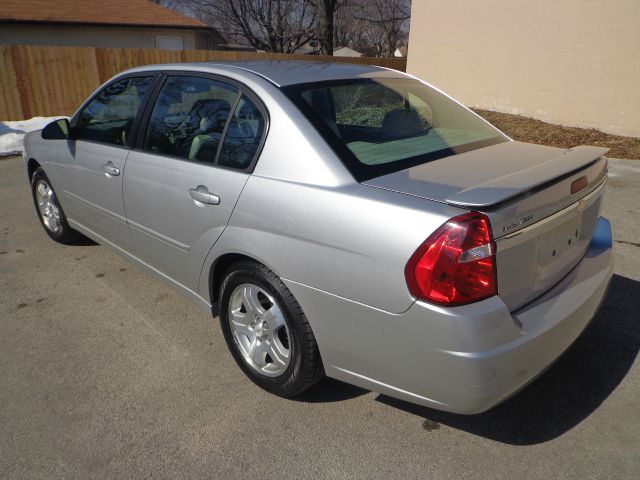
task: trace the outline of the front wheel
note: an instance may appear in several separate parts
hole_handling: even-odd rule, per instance
[[[229,269],[220,289],[220,323],[228,346],[236,362],[247,376],[257,385],[270,392],[283,397],[295,396],[314,385],[325,375],[317,345],[309,324],[300,306],[280,278],[263,265],[251,262],[239,262]]]
[[[79,234],[68,225],[67,220],[49,180],[42,169],[38,167],[33,174],[31,184],[34,204],[40,220],[47,234],[55,241],[65,244],[73,243],[79,238]]]

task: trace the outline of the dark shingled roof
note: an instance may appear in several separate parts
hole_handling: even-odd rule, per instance
[[[0,22],[24,22],[76,24],[171,27],[176,28],[200,28],[204,29],[209,27],[198,20],[146,0],[0,0]]]

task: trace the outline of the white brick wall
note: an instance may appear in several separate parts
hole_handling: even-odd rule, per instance
[[[470,106],[529,116],[550,122],[573,126],[596,128],[606,132],[640,137],[640,0],[413,0],[407,71],[428,81]]]

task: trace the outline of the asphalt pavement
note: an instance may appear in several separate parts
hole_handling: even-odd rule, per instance
[[[477,416],[454,415],[416,406],[331,380],[325,380],[301,398],[287,401],[260,390],[244,377],[228,352],[217,323],[182,296],[99,245],[62,246],[48,239],[36,218],[21,158],[0,159],[0,478],[72,479],[105,478],[181,478],[340,479],[345,478],[560,479],[640,479],[640,366],[636,358],[640,347],[640,161],[612,161],[604,213],[612,222],[616,244],[616,274],[606,304],[585,332],[557,363],[530,386],[500,406]]]

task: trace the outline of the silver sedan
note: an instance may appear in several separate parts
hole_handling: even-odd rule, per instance
[[[297,62],[246,62],[225,64],[178,64],[149,66],[126,71],[99,88],[70,119],[59,120],[25,137],[25,163],[37,211],[48,236],[61,243],[72,243],[82,234],[113,250],[174,287],[211,314],[218,315],[228,347],[244,374],[261,387],[284,397],[298,395],[325,375],[419,404],[460,413],[479,413],[504,400],[542,372],[577,338],[600,306],[612,275],[612,248],[610,224],[599,215],[607,174],[606,149],[591,147],[564,149],[515,142],[443,92],[409,75],[379,67]]]

